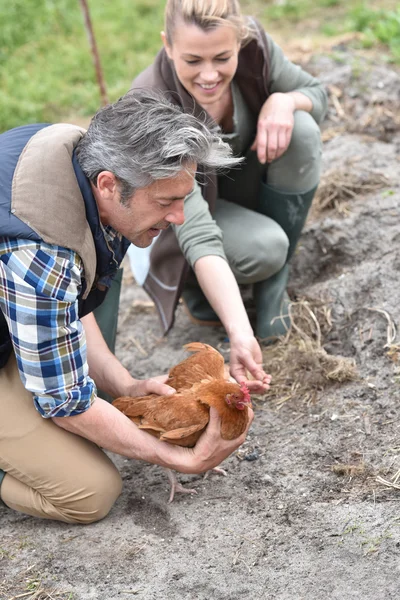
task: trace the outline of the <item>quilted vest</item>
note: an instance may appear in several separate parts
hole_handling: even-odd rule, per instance
[[[79,127],[67,124],[36,124],[19,127],[0,135],[0,237],[41,241],[73,250],[80,256],[84,267],[81,292],[78,299],[80,317],[91,312],[103,301],[108,290],[97,286],[99,278],[114,276],[129,245],[128,241],[123,237],[115,253],[110,250],[103,235],[96,202],[88,180],[82,171],[74,153],[75,148],[85,131]],[[0,310],[0,367],[6,363],[12,349],[5,318]]]

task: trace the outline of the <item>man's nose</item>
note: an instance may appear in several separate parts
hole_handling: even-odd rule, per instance
[[[184,212],[184,200],[174,201],[174,206],[172,210],[168,214],[165,220],[172,224],[178,225],[182,225],[185,221]]]

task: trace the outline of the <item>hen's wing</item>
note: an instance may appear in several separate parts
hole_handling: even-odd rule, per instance
[[[193,447],[196,443],[200,436],[203,432],[208,422],[208,416],[204,415],[200,422],[194,425],[177,429],[163,433],[160,437],[161,440],[167,442],[171,444],[178,445],[185,447]]]
[[[170,443],[188,447],[193,446],[208,423],[209,417],[209,408],[199,402],[189,389],[183,392],[167,396],[159,396],[154,394],[142,397],[122,397],[114,400],[113,405],[126,415],[142,429],[155,436]]]
[[[115,407],[128,417],[133,418],[143,417],[147,412],[155,408],[159,399],[164,397],[154,394],[141,397],[135,397],[125,396],[115,399],[112,403]]]
[[[198,342],[192,342],[184,346],[185,349],[193,354],[171,369],[167,383],[178,390],[190,388],[194,384],[206,379],[224,379],[224,360],[222,355],[215,349],[209,345]]]

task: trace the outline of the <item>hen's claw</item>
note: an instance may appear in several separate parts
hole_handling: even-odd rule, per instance
[[[203,480],[207,479],[211,471],[215,473],[223,476],[227,476],[227,472],[224,469],[217,467],[214,468],[206,472],[203,478]]]
[[[169,469],[165,469],[167,473],[170,484],[170,494],[168,502],[169,505],[173,500],[176,493],[193,494],[197,494],[197,490],[183,487],[183,485],[178,482],[176,476],[175,472]]]

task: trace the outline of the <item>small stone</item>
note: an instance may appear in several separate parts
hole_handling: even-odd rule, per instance
[[[254,449],[254,450],[245,456],[244,459],[248,461],[254,461],[258,459],[259,457],[259,451],[256,449]]]

